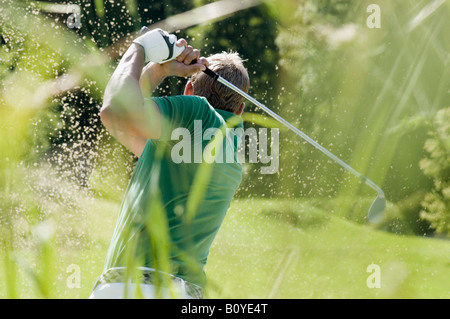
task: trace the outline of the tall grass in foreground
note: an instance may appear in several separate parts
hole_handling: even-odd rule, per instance
[[[0,275],[2,282],[2,295],[11,298],[21,298],[24,292],[37,289],[39,297],[50,298],[59,297],[55,293],[54,284],[61,271],[54,268],[63,248],[83,249],[87,235],[82,229],[86,224],[83,212],[89,198],[80,187],[56,172],[55,168],[48,166],[49,162],[43,155],[50,141],[45,141],[46,129],[51,128],[53,119],[42,116],[48,108],[54,107],[59,102],[56,98],[81,81],[92,81],[103,87],[108,74],[107,61],[93,45],[88,42],[83,42],[72,32],[40,14],[35,14],[25,1],[2,1],[0,14],[2,44],[1,53],[0,132],[0,205],[1,263],[5,272]],[[73,176],[81,173],[67,171],[65,176]]]

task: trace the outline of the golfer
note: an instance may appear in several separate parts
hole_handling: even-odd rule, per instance
[[[204,58],[183,39],[177,40],[175,36],[161,30],[153,30],[142,35],[134,41],[125,53],[107,85],[100,114],[103,123],[111,135],[137,156],[138,160],[123,199],[113,236],[107,255],[103,272],[98,278],[90,298],[202,298],[206,277],[203,269],[207,261],[210,247],[218,231],[241,180],[242,170],[238,160],[216,161],[211,164],[209,174],[200,174],[204,161],[196,161],[213,139],[211,132],[224,131],[222,144],[226,145],[228,158],[230,149],[237,160],[237,149],[241,139],[239,130],[226,128],[243,128],[241,116],[244,109],[244,101],[242,97],[218,83],[202,72],[206,66],[247,93],[249,86],[249,75],[237,53],[223,53]],[[182,96],[150,97],[151,93],[167,76],[190,77]],[[192,147],[174,151],[174,146],[180,142],[181,137],[190,142]],[[195,193],[193,189],[199,179],[203,182],[201,191]],[[189,212],[188,202],[195,203],[195,212]]]

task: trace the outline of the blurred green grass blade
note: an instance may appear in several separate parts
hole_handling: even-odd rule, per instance
[[[104,7],[103,0],[94,0],[94,3],[96,15],[100,18],[103,18],[105,13],[104,11]]]
[[[271,128],[277,128],[282,130],[287,131],[287,128],[283,125],[271,117],[265,116],[257,113],[253,113],[245,112],[242,115],[242,119],[246,122],[248,122],[256,124],[260,126]]]

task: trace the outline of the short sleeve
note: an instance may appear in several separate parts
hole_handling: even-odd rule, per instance
[[[158,106],[160,110],[162,123],[161,126],[161,135],[160,140],[166,141],[171,139],[172,131],[178,128],[183,128],[187,129],[192,133],[194,129],[194,120],[200,120],[207,124],[212,125],[211,121],[214,117],[214,111],[205,98],[194,96],[169,96],[167,97],[154,97],[153,100]]]

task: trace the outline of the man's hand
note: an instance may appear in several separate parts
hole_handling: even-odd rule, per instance
[[[186,47],[176,59],[162,64],[154,63],[149,63],[144,68],[140,80],[141,89],[144,96],[149,96],[154,89],[160,84],[165,77],[169,76],[188,77],[198,72],[203,71],[210,65],[206,58],[200,56],[200,51],[187,44],[186,39],[179,39],[176,44],[179,47]],[[194,60],[196,63],[191,64]]]
[[[176,44],[179,47],[185,47],[181,54],[174,60],[161,64],[162,69],[162,73],[166,76],[171,76],[188,77],[198,72],[203,71],[209,64],[206,58],[200,57],[200,51],[187,44],[186,39],[179,39]],[[194,61],[198,61],[194,64],[190,64]]]

